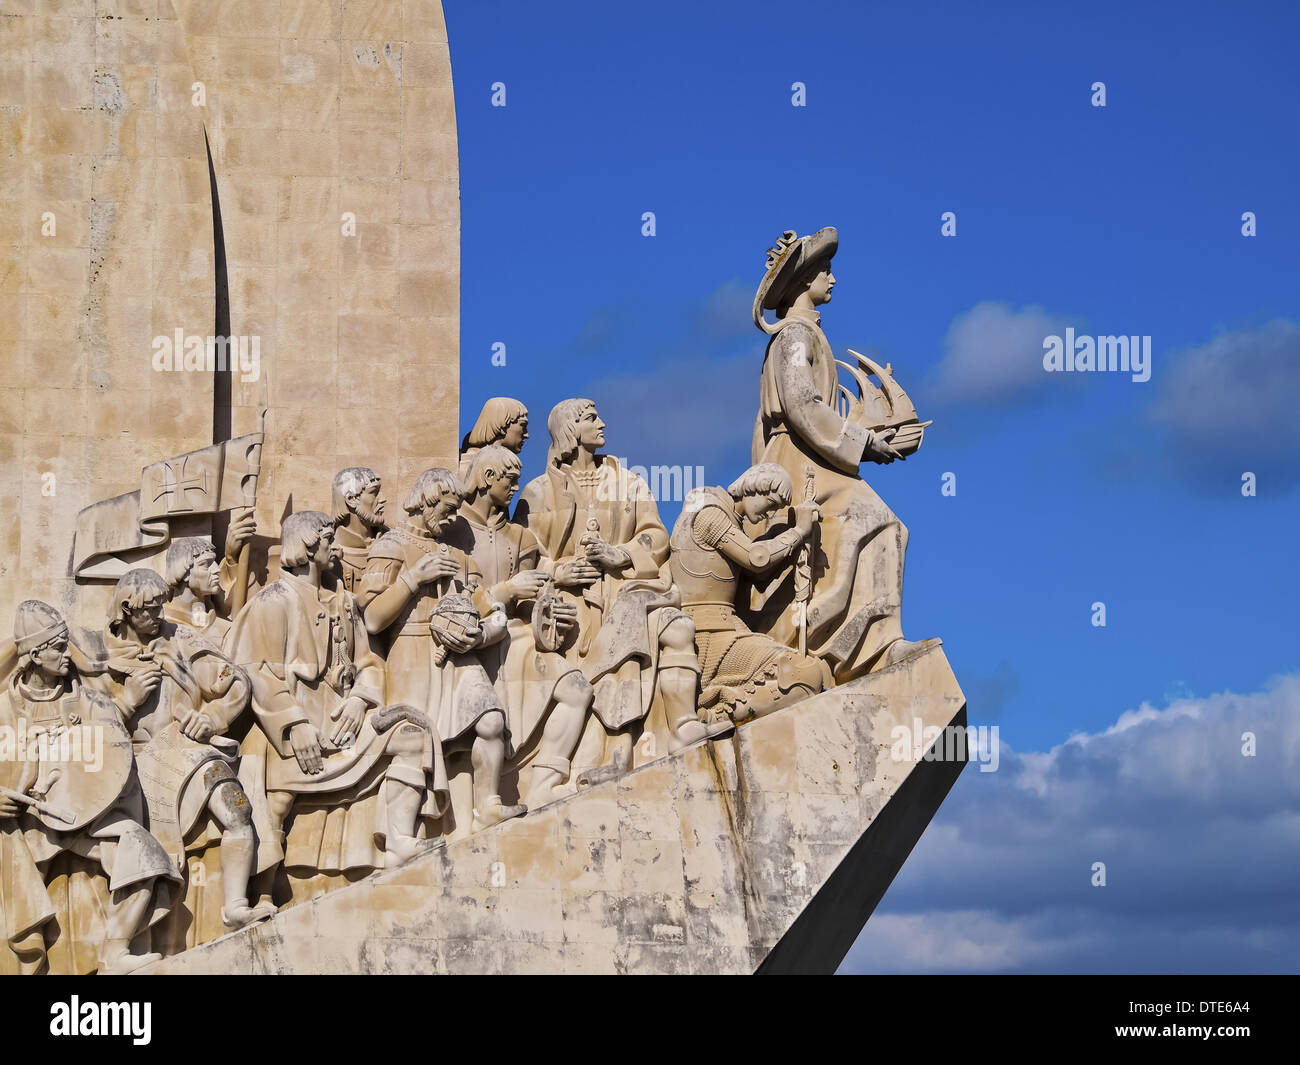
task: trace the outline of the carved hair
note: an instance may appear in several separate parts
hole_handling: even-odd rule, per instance
[[[518,456],[508,448],[500,445],[489,445],[481,448],[471,457],[465,485],[468,491],[481,491],[487,488],[486,476],[490,472],[500,476],[505,473],[512,472],[517,474],[522,471],[522,465]]]
[[[472,447],[480,448],[499,443],[510,426],[526,417],[528,413],[524,404],[512,398],[504,397],[492,397],[486,401],[475,423],[462,441],[461,451],[465,451]]]
[[[370,468],[359,465],[341,470],[335,474],[332,483],[331,517],[336,524],[348,521],[351,511],[346,498],[350,495],[358,495],[367,489],[370,485],[381,481],[379,474]]]
[[[729,494],[735,499],[739,500],[746,496],[776,493],[782,504],[789,505],[793,498],[793,487],[788,474],[783,467],[774,463],[761,463],[746,470],[728,489]]]
[[[454,472],[445,468],[437,467],[423,471],[418,477],[404,500],[403,509],[408,514],[416,514],[425,507],[434,503],[445,494],[450,491],[463,498],[465,494],[464,486]]]
[[[138,567],[127,571],[116,584],[111,602],[110,629],[117,633],[127,611],[139,609],[152,600],[169,598],[171,590],[166,580],[154,570],[146,567]]]
[[[215,549],[211,541],[204,537],[192,537],[177,537],[168,544],[165,562],[165,579],[172,590],[177,590],[187,582],[194,563],[205,554],[211,554],[215,558]]]
[[[281,528],[281,566],[285,568],[305,565],[317,548],[326,529],[333,531],[334,523],[328,515],[321,511],[298,511],[285,518]]]
[[[553,407],[548,417],[548,428],[551,440],[547,461],[549,466],[560,466],[569,461],[579,448],[577,429],[577,423],[588,407],[594,409],[595,405],[592,400],[584,398],[569,398],[561,401]]]

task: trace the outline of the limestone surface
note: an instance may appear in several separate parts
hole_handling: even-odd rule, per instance
[[[275,918],[148,966],[150,973],[690,973],[831,972],[838,965],[966,762],[960,756],[946,760],[899,758],[895,729],[964,727],[966,702],[940,647],[752,722],[727,739],[698,745],[426,855],[400,868],[281,911]]]

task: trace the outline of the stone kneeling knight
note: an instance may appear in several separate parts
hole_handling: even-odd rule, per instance
[[[792,490],[788,474],[778,465],[764,464],[749,468],[730,488],[708,487],[695,489],[688,495],[670,540],[672,577],[682,595],[682,609],[694,623],[701,674],[700,710],[716,709],[737,722],[764,714],[820,691],[832,683],[828,668],[815,657],[802,655],[767,635],[753,632],[737,612],[738,591],[747,588],[750,579],[770,572],[789,559],[808,539],[820,514],[814,502],[796,505],[794,526],[774,536],[751,540],[743,530],[742,521],[758,524],[791,504]]]

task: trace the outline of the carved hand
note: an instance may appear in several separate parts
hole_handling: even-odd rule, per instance
[[[407,569],[412,579],[418,585],[432,583],[442,578],[462,576],[461,563],[452,557],[439,554],[426,554]]]
[[[891,428],[879,432],[868,430],[868,434],[862,457],[864,461],[871,461],[887,465],[896,459],[903,459],[902,455],[893,449],[890,443],[897,430]]]
[[[320,735],[316,728],[308,722],[299,722],[291,727],[289,736],[292,749],[302,770],[310,775],[316,775],[323,771],[323,762],[320,744]]]
[[[576,604],[559,599],[553,606],[553,614],[557,628],[561,632],[566,632],[574,628],[578,622],[578,610]]]
[[[482,638],[482,628],[475,635],[463,635],[446,632],[438,632],[436,637],[446,648],[454,653],[467,653],[480,645]]]
[[[215,725],[208,716],[197,710],[190,710],[181,723],[181,732],[187,737],[197,742],[207,742],[215,732]]]
[[[331,733],[331,741],[339,747],[349,747],[355,742],[363,722],[366,708],[365,701],[353,695],[341,703],[331,715],[331,719],[338,722]]]
[[[821,520],[821,513],[820,506],[814,502],[803,502],[795,505],[795,525],[803,537],[808,536],[817,522]]]
[[[531,598],[535,597],[548,580],[547,574],[540,570],[523,570],[509,581],[509,592],[512,598],[516,600]]]
[[[141,669],[129,675],[124,682],[124,696],[132,709],[136,709],[148,700],[157,689],[161,681],[162,673],[160,665],[156,662],[150,662]]]
[[[562,563],[557,566],[554,579],[557,587],[584,587],[599,579],[600,575],[599,569],[584,559]]]
[[[586,550],[587,559],[596,566],[607,571],[621,568],[630,561],[630,555],[626,550],[612,546],[599,537],[593,535],[582,538]]]
[[[0,792],[0,820],[10,819],[15,817],[20,813],[20,808],[19,804]]]
[[[226,558],[234,562],[243,546],[251,540],[256,531],[256,521],[252,507],[245,507],[232,512],[232,519],[227,530],[225,549]]]

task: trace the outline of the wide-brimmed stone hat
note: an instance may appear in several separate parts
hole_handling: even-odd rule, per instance
[[[786,231],[773,248],[768,249],[766,272],[758,288],[755,300],[755,310],[772,310],[782,305],[792,284],[799,276],[805,267],[822,260],[828,260],[834,256],[838,247],[838,235],[835,227],[824,227],[809,235],[799,238],[794,231]]]

